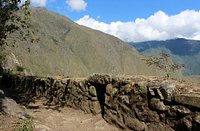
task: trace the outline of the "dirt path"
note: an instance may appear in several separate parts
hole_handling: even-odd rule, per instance
[[[17,92],[7,92],[7,91],[4,93],[10,96],[5,96],[4,94],[0,94],[0,110],[3,106],[4,107],[8,113],[8,115],[1,115],[1,110],[0,113],[0,131],[12,131],[13,129],[13,124],[19,123],[18,122],[18,118],[14,117],[12,117],[12,113],[13,114],[18,117],[18,113],[22,117],[24,113],[24,108],[18,104],[17,103],[25,104],[27,106],[26,113],[27,113],[33,117],[33,123],[35,128],[34,131],[119,131],[121,130],[117,128],[105,122],[105,121],[101,116],[101,115],[94,116],[91,114],[87,114],[80,110],[76,110],[71,108],[66,107],[62,108],[59,108],[55,106],[46,106],[42,103],[46,100],[37,100],[32,101],[31,96],[30,97],[21,95],[16,93]],[[26,99],[28,98],[29,100]]]
[[[59,108],[59,109],[54,106],[48,107],[50,106],[44,106],[41,101],[38,101],[34,104],[30,104],[30,106],[28,106],[32,109],[28,109],[31,111],[34,118],[33,117],[33,122],[35,126],[35,130],[38,131],[106,131],[119,131],[119,129],[105,122],[101,116],[101,115],[94,116],[90,114],[85,114],[84,112],[70,108],[64,107],[66,108]]]

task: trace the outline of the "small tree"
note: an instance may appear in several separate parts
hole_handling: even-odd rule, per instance
[[[0,67],[2,63],[2,62],[5,58],[7,54],[8,53],[4,51],[5,47],[8,43],[6,43],[6,39],[8,35],[8,34],[20,29],[20,27],[24,28],[28,27],[28,23],[26,19],[24,19],[16,13],[18,10],[22,9],[24,12],[25,17],[23,18],[28,18],[27,16],[31,15],[30,14],[29,10],[30,0],[26,0],[24,4],[21,3],[21,0],[0,0]],[[0,70],[0,73],[3,72],[1,68]]]
[[[26,22],[22,20],[19,16],[17,16],[15,12],[16,12],[20,9],[23,9],[24,11],[25,16],[29,15],[30,13],[28,9],[30,4],[30,0],[26,0],[24,4],[21,4],[21,0],[0,0],[0,46],[3,46],[5,43],[5,39],[7,38],[7,34],[10,32],[12,32],[19,28],[16,23],[26,24]]]
[[[158,68],[159,70],[163,70],[166,74],[166,78],[169,78],[171,73],[174,73],[182,68],[185,68],[185,65],[183,64],[177,64],[173,63],[171,59],[170,60],[170,55],[166,53],[163,52],[159,54],[161,55],[157,57],[153,56],[147,57],[143,59],[149,67],[150,66],[154,66]]]

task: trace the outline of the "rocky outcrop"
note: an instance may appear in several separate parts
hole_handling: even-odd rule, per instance
[[[31,117],[29,112],[24,108],[23,107],[23,106],[18,105],[14,100],[6,96],[2,90],[0,90],[0,113],[3,112],[1,113],[5,113],[9,115],[24,119],[25,118],[29,118]]]
[[[88,113],[97,114],[102,114],[102,116],[107,122],[115,125],[123,129],[128,129],[138,131],[144,131],[148,130],[150,131],[163,130],[167,131],[178,130],[200,130],[200,111],[198,86],[195,88],[188,88],[186,84],[179,83],[176,81],[165,81],[154,77],[130,76],[113,77],[109,75],[95,74],[87,79],[80,78],[78,79],[66,77],[60,78],[47,77],[27,76],[5,75],[3,76],[2,81],[7,88],[16,89],[38,97],[45,97],[48,103],[60,104],[62,106],[68,106],[73,108],[80,109]]]

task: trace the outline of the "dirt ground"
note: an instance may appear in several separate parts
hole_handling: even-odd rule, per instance
[[[13,116],[7,115],[0,113],[0,131],[10,131],[14,130],[14,128],[17,123],[19,119],[18,118]]]
[[[116,128],[116,127],[105,122],[101,115],[94,116],[91,114],[87,114],[79,110],[77,110],[67,107],[62,108],[54,106],[45,106],[41,100],[39,100],[32,103],[30,103],[27,109],[28,113],[32,116],[32,123],[34,126],[34,131],[106,131],[120,131],[120,129]],[[15,128],[17,124],[19,124],[20,119],[17,117],[0,113],[0,131],[11,131],[16,130]]]
[[[33,121],[35,128],[36,131],[106,131],[119,131],[119,129],[105,122],[101,116],[101,115],[94,116],[90,114],[85,114],[84,112],[70,108],[67,107],[63,108],[58,108],[54,106],[44,106],[41,101],[35,101],[37,102],[33,104],[33,103],[29,105],[29,111],[31,111],[33,117]]]

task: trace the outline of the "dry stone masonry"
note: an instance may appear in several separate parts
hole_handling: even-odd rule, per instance
[[[32,76],[4,75],[2,78],[2,84],[6,85],[6,87],[30,94],[36,97],[45,97],[48,103],[53,103],[78,109],[80,109],[87,113],[98,114],[102,114],[102,116],[108,123],[113,124],[123,129],[138,131],[159,131],[163,130],[167,131],[180,130],[192,130],[196,131],[200,130],[200,86],[192,86],[175,81],[163,80],[155,77],[133,76],[125,76],[113,77],[109,75],[95,74],[87,79],[79,78],[80,79],[68,77],[64,78],[42,77]]]

